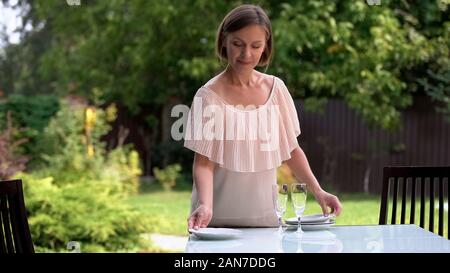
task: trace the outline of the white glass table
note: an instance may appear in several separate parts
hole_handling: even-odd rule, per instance
[[[242,228],[243,234],[238,238],[226,240],[200,240],[191,234],[184,252],[197,253],[293,253],[342,253],[346,252],[359,253],[375,252],[394,253],[403,252],[407,253],[418,252],[430,252],[434,253],[443,252],[450,253],[450,240],[447,239],[425,230],[415,225],[378,225],[356,226],[340,226],[336,225],[325,230],[309,231],[304,232],[303,238],[299,239],[296,236],[295,231],[290,231],[284,232],[282,236],[277,233],[277,228]]]

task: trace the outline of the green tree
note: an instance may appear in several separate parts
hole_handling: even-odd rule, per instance
[[[280,17],[275,20],[275,30],[277,54],[273,67],[274,71],[283,74],[297,97],[304,97],[308,108],[318,108],[330,98],[343,98],[349,106],[357,110],[369,125],[392,129],[398,125],[401,110],[412,103],[412,92],[416,90],[417,84],[414,73],[421,74],[422,69],[415,69],[428,63],[433,63],[443,50],[437,51],[438,47],[447,48],[445,57],[448,61],[448,41],[446,47],[439,37],[449,30],[442,26],[443,19],[442,15],[447,12],[448,4],[443,1],[429,1],[427,5],[413,6],[404,1],[385,1],[379,6],[369,6],[363,1],[352,2],[344,1],[311,1],[300,1],[294,5],[284,4]],[[420,8],[425,8],[425,12],[418,12]],[[429,24],[422,24],[424,20]]]
[[[156,148],[156,144],[169,142],[167,106],[177,103],[190,103],[197,88],[221,68],[213,53],[215,32],[223,16],[242,1],[173,0],[155,1],[140,0],[82,1],[81,6],[68,6],[65,1],[51,0],[43,2],[39,1],[21,0],[17,3],[26,11],[24,17],[36,27],[30,32],[24,31],[24,40],[19,46],[6,49],[7,55],[0,63],[0,68],[18,64],[18,71],[32,71],[5,74],[9,83],[19,82],[29,76],[40,90],[28,89],[34,92],[50,92],[60,94],[74,93],[84,95],[97,105],[114,101],[122,103],[131,114],[139,118],[140,130],[145,139],[149,155]],[[268,71],[283,78],[296,98],[304,99],[307,109],[320,109],[329,98],[342,98],[372,126],[393,129],[398,125],[401,110],[411,104],[414,92],[424,92],[448,106],[448,91],[440,91],[439,86],[446,83],[449,59],[448,40],[448,0],[418,1],[384,1],[378,6],[370,6],[364,1],[336,1],[314,0],[277,2],[279,1],[253,1],[263,6],[272,18],[275,40],[275,58]],[[6,84],[7,93],[16,92],[17,85]],[[26,50],[33,45],[40,50]],[[32,58],[23,52],[31,52]],[[163,159],[166,164],[175,163]]]

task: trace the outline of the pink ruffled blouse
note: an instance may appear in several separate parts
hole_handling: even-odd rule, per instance
[[[265,227],[276,226],[278,223],[274,208],[272,186],[277,183],[276,169],[285,161],[291,158],[291,153],[298,145],[297,138],[300,134],[299,121],[293,100],[287,88],[282,80],[273,75],[273,85],[270,95],[265,104],[251,108],[238,107],[227,104],[220,96],[208,87],[219,76],[216,76],[199,89],[194,97],[187,121],[184,145],[188,149],[205,156],[215,163],[213,179],[213,215],[209,227]],[[196,209],[198,202],[197,190],[194,182],[191,201],[191,212]]]

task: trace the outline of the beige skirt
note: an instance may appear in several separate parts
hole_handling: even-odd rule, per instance
[[[278,221],[274,208],[272,185],[276,184],[276,168],[258,172],[236,172],[221,167],[216,164],[214,172],[213,203],[213,215],[209,227],[274,227],[278,225]],[[194,183],[191,202],[191,212],[197,208],[198,202],[198,196]]]

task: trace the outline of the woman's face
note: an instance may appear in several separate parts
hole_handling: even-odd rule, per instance
[[[228,34],[226,38],[226,47],[228,59],[228,63],[238,72],[251,70],[257,66],[264,51],[266,44],[266,33],[263,27],[258,25],[250,25],[234,32]]]

